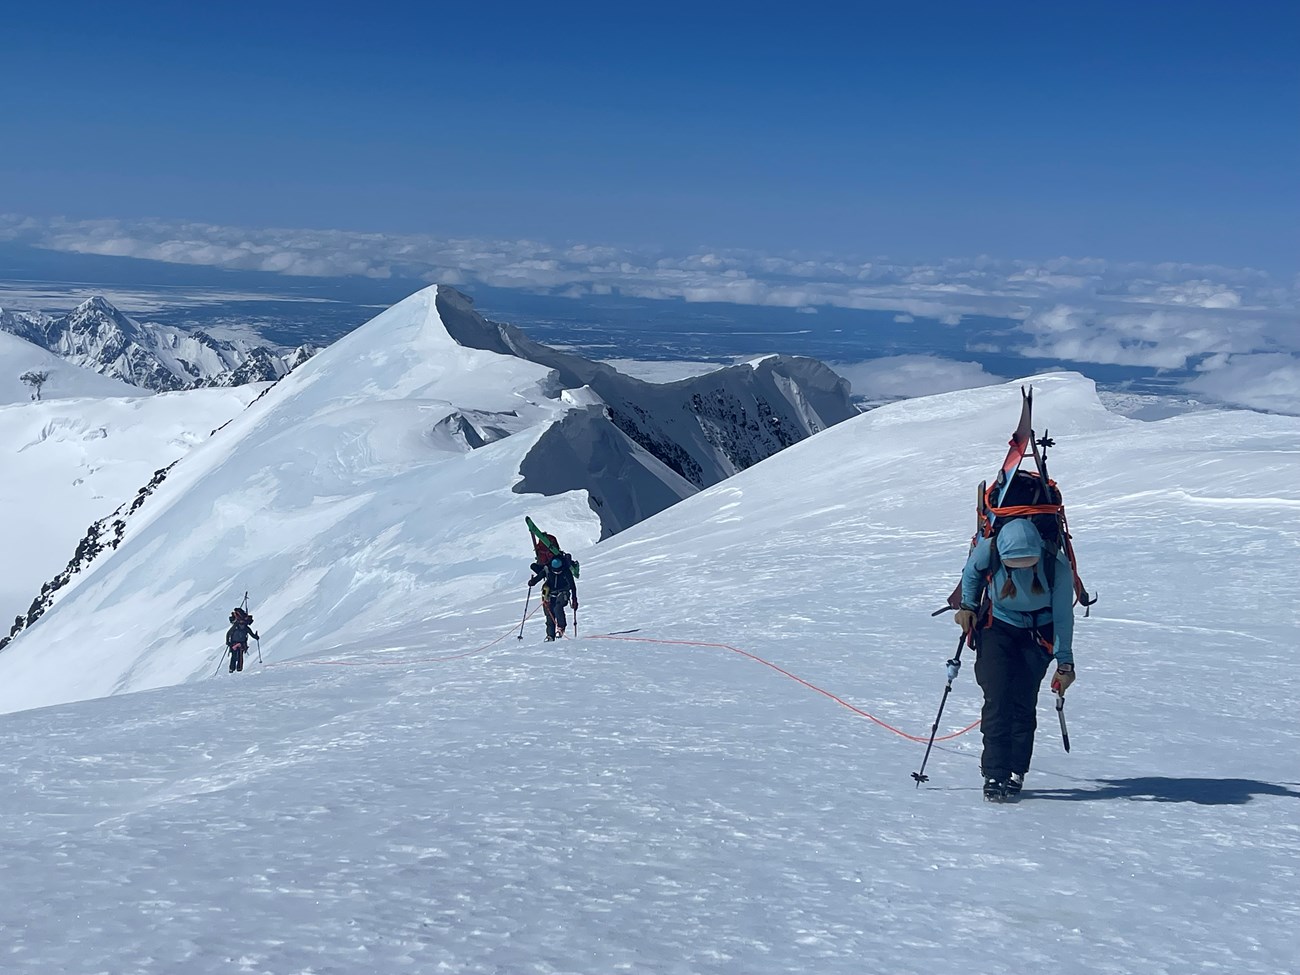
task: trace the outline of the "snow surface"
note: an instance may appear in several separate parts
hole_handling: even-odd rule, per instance
[[[1047,700],[1025,800],[993,807],[979,800],[977,731],[935,747],[924,788],[911,782],[924,748],[817,692],[817,687],[917,737],[928,732],[957,634],[948,617],[930,618],[957,578],[972,525],[975,484],[994,470],[1019,407],[1015,385],[962,391],[880,408],[813,437],[589,550],[581,550],[581,520],[531,498],[532,512],[583,559],[578,638],[545,645],[536,609],[518,641],[528,543],[523,528],[479,536],[479,510],[511,507],[493,452],[517,438],[482,447],[477,477],[421,463],[409,475],[442,494],[468,552],[454,563],[429,526],[392,521],[404,544],[434,544],[418,581],[385,600],[361,573],[329,600],[380,600],[382,613],[358,601],[365,627],[334,626],[338,646],[284,659],[280,646],[295,599],[325,585],[321,560],[350,558],[384,573],[382,547],[355,548],[348,513],[367,488],[359,459],[344,473],[341,457],[398,456],[415,411],[439,412],[417,389],[375,390],[374,403],[334,403],[312,385],[311,362],[280,395],[355,418],[271,431],[278,411],[241,415],[244,443],[263,437],[247,467],[214,455],[193,479],[251,479],[247,496],[225,497],[218,527],[197,529],[259,551],[257,612],[266,666],[164,689],[3,716],[1,827],[7,972],[938,973],[1278,973],[1296,970],[1300,837],[1294,577],[1300,562],[1300,418],[1214,411],[1143,423],[1105,412],[1090,382],[1068,373],[1035,378],[1037,418],[1058,440],[1050,465],[1065,491],[1084,577],[1102,599],[1077,630],[1078,682],[1068,695],[1073,753],[1063,754]],[[170,572],[168,546],[194,546],[194,538],[156,514],[138,586],[115,586],[121,616],[103,592],[65,601],[0,657],[2,686],[13,687],[36,647],[59,662],[42,680],[67,681],[116,654],[145,669],[167,654],[192,660],[189,635],[150,647],[112,635],[178,610],[197,626],[196,595],[151,588],[146,578]],[[256,472],[323,449],[330,434],[337,443],[312,470],[321,524],[286,525]],[[940,727],[955,732],[978,717],[979,692],[964,666]],[[206,607],[211,674],[231,593],[253,575],[247,564]],[[76,603],[104,622],[105,641],[72,641]],[[472,571],[498,577],[495,593],[461,601]],[[315,539],[312,563],[272,534]],[[101,569],[76,594],[107,586]],[[35,639],[53,623],[63,638]]]
[[[620,358],[599,360],[627,375],[650,383],[669,383],[688,378],[704,375],[723,367],[729,363],[709,362],[689,360],[644,360]]]

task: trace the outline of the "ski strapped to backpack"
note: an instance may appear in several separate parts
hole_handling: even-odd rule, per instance
[[[532,537],[537,564],[543,564],[555,557],[564,557],[568,559],[574,578],[580,578],[580,563],[562,551],[555,535],[541,531],[535,524],[529,516],[525,516],[526,523]]]
[[[1044,542],[1044,571],[1049,592],[1054,583],[1057,556],[1063,547],[1072,571],[1075,602],[1085,607],[1085,616],[1097,597],[1089,593],[1079,576],[1061,492],[1047,472],[1046,452],[1054,443],[1045,432],[1041,439],[1035,440],[1032,428],[1032,386],[1027,390],[1022,386],[1022,409],[1020,419],[1009,443],[1009,450],[993,485],[981,482],[977,504],[977,531],[970,541],[972,551],[982,537],[992,539],[990,546],[990,563],[985,575],[986,585],[1000,566],[996,537],[1002,526],[1017,518],[1029,518]],[[948,598],[947,603],[932,615],[962,608],[960,581]],[[1020,470],[1020,464],[1027,451],[1031,452],[1036,471]]]

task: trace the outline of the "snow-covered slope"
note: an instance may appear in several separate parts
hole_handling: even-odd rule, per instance
[[[0,635],[5,637],[15,616],[26,613],[43,584],[65,566],[88,526],[131,499],[156,471],[179,459],[248,405],[264,386],[249,386],[153,395],[62,362],[60,370],[53,367],[41,401],[0,406],[0,452],[4,473],[0,480],[0,508],[5,514],[5,556],[0,565]],[[21,343],[40,355],[54,357],[11,336],[0,334],[0,363],[13,364],[5,343]],[[69,388],[80,390],[80,398],[51,398]],[[91,398],[92,393],[106,390],[110,395]]]
[[[299,653],[417,612],[455,613],[458,602],[491,589],[518,566],[496,535],[528,512],[553,512],[570,546],[616,532],[695,492],[697,487],[662,459],[700,458],[712,480],[753,462],[850,411],[842,380],[811,359],[744,366],[666,387],[651,386],[573,356],[556,367],[477,340],[497,332],[457,292],[432,287],[398,305],[305,365],[177,470],[151,480],[150,496],[90,528],[67,565],[14,624],[13,635],[28,630],[15,650],[30,677],[0,691],[0,704],[11,707],[54,702],[201,677],[207,664],[210,620],[224,618],[230,593],[248,590],[282,607],[280,655]],[[59,661],[92,640],[104,643],[105,667],[65,670]],[[639,428],[656,433],[649,450],[612,420],[613,402],[637,413]],[[463,568],[454,584],[428,588],[429,568],[445,561]],[[109,641],[98,637],[119,614],[134,622]],[[709,409],[698,409],[698,383],[713,383]],[[557,355],[535,343],[528,350],[541,359]],[[605,397],[579,383],[588,372]],[[725,402],[729,416],[709,411]]]
[[[1063,754],[1047,700],[1026,799],[1010,808],[980,802],[976,731],[936,747],[922,789],[909,779],[924,750],[817,690],[919,737],[929,731],[956,633],[949,618],[931,619],[964,560],[975,484],[995,467],[1019,406],[1015,386],[971,390],[885,407],[816,436],[582,554],[580,638],[543,645],[537,615],[517,642],[523,575],[502,571],[499,592],[442,614],[431,604],[337,636],[349,645],[285,662],[277,649],[293,630],[289,587],[255,604],[268,666],[234,677],[1,718],[3,927],[23,933],[6,951],[6,971],[252,972],[769,973],[1279,973],[1293,970],[1300,841],[1294,570],[1300,562],[1300,419],[1213,411],[1142,424],[1105,413],[1087,380],[1060,374],[1035,379],[1037,420],[1057,438],[1052,471],[1064,489],[1085,577],[1102,599],[1077,629],[1079,680],[1068,696],[1073,752]],[[944,733],[976,720],[979,698],[968,662],[947,705]],[[245,518],[244,547],[257,547],[277,502],[255,484],[263,508],[224,512],[222,530]],[[527,543],[511,509],[508,530],[466,536],[477,550],[526,558]],[[431,557],[419,592],[448,591],[467,578],[467,563]],[[122,645],[45,646],[68,667],[97,668]],[[321,458],[320,520],[329,520],[342,457]],[[263,464],[285,464],[294,435],[310,450],[322,431],[284,428]],[[214,667],[226,603],[214,596],[208,636]],[[25,678],[10,651],[0,656],[0,687]],[[156,596],[158,611],[195,600],[176,586]],[[139,575],[168,571],[160,543]],[[814,688],[720,644],[762,657]]]
[[[49,376],[39,392],[43,400],[60,399],[72,397],[145,396],[147,392],[115,379],[72,364],[31,342],[0,330],[0,406],[32,402],[33,387],[23,382],[20,377],[29,372],[44,372]]]
[[[41,346],[74,365],[109,376],[138,387],[160,391],[168,391],[208,385],[232,385],[277,379],[315,350],[303,346],[287,357],[269,348],[243,340],[220,340],[201,330],[190,332],[154,323],[139,323],[98,295],[85,301],[67,315],[56,318],[39,314],[0,311],[0,328]]]
[[[247,589],[264,609],[258,624],[296,635],[278,646],[277,658],[358,637],[395,619],[459,613],[465,600],[519,574],[518,548],[509,544],[530,511],[575,547],[599,537],[599,522],[582,495],[571,493],[543,499],[513,492],[522,462],[551,421],[574,407],[550,393],[550,370],[511,356],[463,348],[448,336],[434,308],[433,288],[401,303],[307,362],[174,468],[150,500],[126,521],[121,547],[68,586],[50,611],[0,655],[0,671],[6,672],[0,707],[11,709],[169,683],[206,676],[222,634],[212,632]],[[448,417],[472,415],[492,440],[473,450],[444,431]]]

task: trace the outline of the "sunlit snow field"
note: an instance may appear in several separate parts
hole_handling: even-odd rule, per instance
[[[930,618],[955,581],[974,522],[974,486],[995,468],[1020,402],[1015,384],[885,406],[802,443],[598,546],[584,544],[582,506],[548,498],[531,509],[583,562],[576,638],[545,645],[535,595],[520,639],[530,545],[521,518],[491,539],[519,571],[486,597],[456,601],[454,581],[468,566],[430,560],[366,627],[329,644],[303,623],[277,625],[275,590],[350,552],[351,538],[314,544],[311,567],[263,543],[255,565],[263,666],[216,678],[223,618],[211,619],[210,651],[185,643],[181,686],[3,716],[3,833],[7,972],[942,972],[1282,972],[1294,970],[1300,828],[1294,578],[1300,565],[1300,419],[1212,411],[1143,424],[1107,413],[1080,376],[1035,378],[1036,418],[1058,441],[1049,462],[1064,490],[1084,577],[1101,599],[1077,630],[1078,682],[1068,695],[1072,753],[1065,755],[1045,692],[1035,763],[1018,806],[986,806],[978,796],[978,731],[935,748],[921,789],[910,780],[925,748],[817,693],[818,687],[916,737],[928,733],[957,631],[948,617]],[[99,605],[112,635],[136,625],[158,658],[165,604],[133,597],[110,560],[81,586],[123,593],[121,606]],[[93,642],[55,648],[61,671],[133,668],[130,642],[115,641],[111,663]],[[0,657],[0,682],[64,679],[23,662],[40,644],[42,622]],[[949,733],[977,719],[980,696],[965,665],[940,727]],[[244,576],[194,564],[194,590],[223,582],[235,602]]]

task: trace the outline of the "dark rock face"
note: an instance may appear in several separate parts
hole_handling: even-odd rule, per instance
[[[475,311],[471,300],[453,289],[439,288],[436,307],[450,335],[463,346],[517,356],[553,368],[560,390],[589,386],[605,404],[608,418],[623,434],[697,488],[708,487],[798,441],[857,414],[846,381],[816,359],[773,355],[746,365],[731,366],[712,373],[667,384],[652,384],[629,377],[604,364],[555,350],[530,339],[513,326],[489,322]]]

